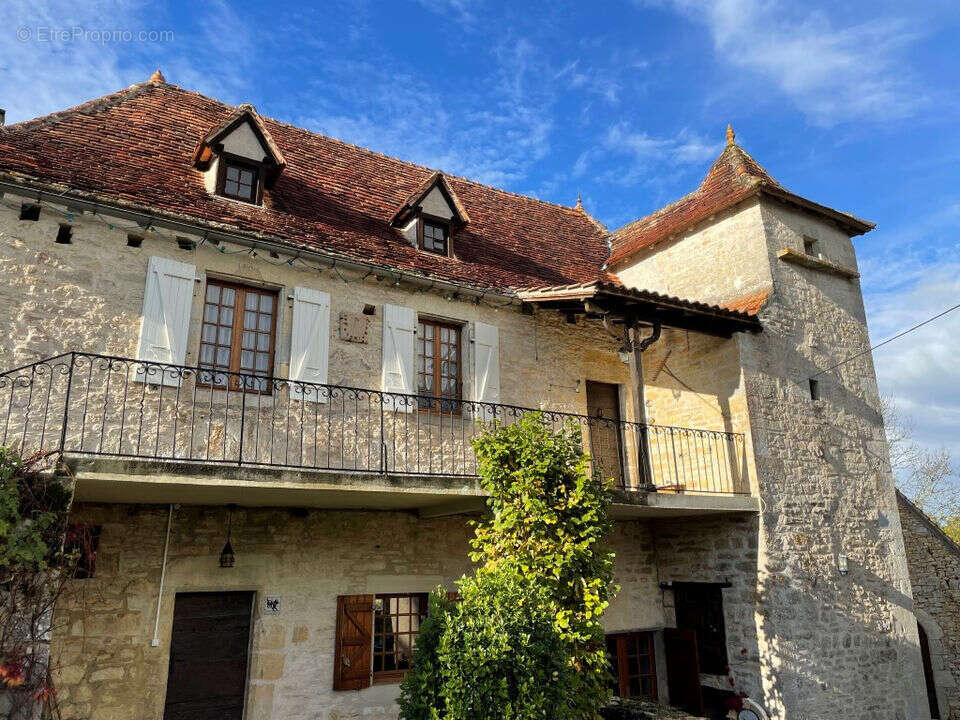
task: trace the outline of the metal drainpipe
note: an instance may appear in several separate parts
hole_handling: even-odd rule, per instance
[[[159,636],[159,627],[161,607],[167,561],[168,555],[168,551],[174,504],[171,503],[169,506],[165,540],[160,581],[159,585],[154,633],[151,643],[151,647],[159,647],[160,643]]]
[[[646,417],[642,360],[642,353],[660,338],[661,332],[661,323],[655,322],[652,327],[652,334],[646,338],[640,339],[640,327],[638,323],[634,322],[627,332],[634,356],[636,389],[636,420],[640,424],[638,450],[640,465],[641,481],[646,481],[642,486],[646,491],[656,492],[656,487],[652,479],[652,471],[649,461],[649,446],[646,428]]]

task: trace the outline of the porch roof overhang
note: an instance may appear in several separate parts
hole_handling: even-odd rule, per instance
[[[657,325],[720,337],[729,337],[738,332],[759,332],[762,328],[759,320],[755,315],[710,304],[687,300],[650,291],[634,289],[610,282],[597,281],[583,284],[519,289],[517,295],[524,303],[569,314],[583,314],[589,317],[612,320],[617,323],[631,325],[636,324]]]

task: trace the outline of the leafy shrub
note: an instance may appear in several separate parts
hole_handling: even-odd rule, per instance
[[[611,597],[613,556],[601,543],[609,528],[607,513],[610,497],[606,483],[589,473],[589,461],[582,451],[580,428],[573,423],[555,433],[540,414],[528,414],[510,426],[496,427],[473,441],[482,485],[490,495],[488,517],[477,523],[471,558],[482,564],[472,577],[460,580],[461,601],[453,606],[435,599],[417,642],[414,669],[401,686],[401,717],[407,720],[524,720],[542,718],[581,720],[594,717],[608,697],[609,670],[600,618]]]
[[[463,581],[460,585],[462,600],[449,614],[439,649],[439,658],[442,669],[444,716],[448,720],[485,720],[492,717],[507,720],[581,720],[570,692],[575,672],[569,661],[567,644],[555,626],[550,600],[544,589],[517,572],[514,567],[503,567]]]

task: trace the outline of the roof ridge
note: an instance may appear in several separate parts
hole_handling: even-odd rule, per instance
[[[22,130],[28,130],[57,123],[74,115],[88,113],[93,114],[114,106],[154,88],[166,84],[153,81],[147,81],[131,85],[126,88],[92,99],[71,107],[8,125],[0,126],[0,132],[5,133]]]
[[[446,177],[461,181],[506,195],[536,202],[545,205],[570,212],[576,212],[576,208],[553,202],[525,194],[507,190],[466,177],[449,172],[440,168],[435,168],[400,158],[354,143],[268,116],[260,114],[263,119],[294,130],[310,134],[365,153],[380,158],[409,167],[432,173],[440,173]],[[216,99],[195,92],[184,90],[218,102]]]
[[[250,103],[243,103],[235,106],[213,97],[166,81],[156,81],[148,80],[85,102],[73,107],[28,120],[6,126],[0,126],[0,132],[8,132],[14,130],[30,129],[55,122],[80,112],[98,111],[137,96],[141,92],[155,88],[165,88],[195,96],[216,104],[225,109],[234,110]],[[432,173],[439,172],[446,177],[509,196],[531,201],[571,213],[577,212],[575,208],[528,195],[507,190],[443,170],[396,157],[275,118],[258,112],[258,116],[263,120],[301,132],[316,136],[337,144],[404,166]],[[611,234],[609,230],[604,230],[607,235]]]

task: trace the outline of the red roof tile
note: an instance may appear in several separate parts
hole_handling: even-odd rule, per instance
[[[757,315],[769,297],[770,293],[769,288],[736,299],[722,304],[723,308],[753,316]]]
[[[628,258],[636,252],[681,232],[748,198],[762,193],[802,207],[807,210],[828,217],[853,235],[861,234],[873,228],[872,224],[855,217],[809,201],[785,189],[741,147],[733,143],[731,135],[731,141],[712,166],[701,184],[695,191],[675,202],[647,216],[626,225],[613,233],[608,265],[612,266]]]
[[[471,219],[456,235],[456,258],[442,257],[414,249],[389,223],[397,209],[435,172],[264,117],[262,124],[288,164],[271,189],[266,189],[262,208],[210,196],[192,160],[199,141],[237,112],[237,108],[159,81],[140,84],[54,115],[0,128],[0,172],[22,174],[37,182],[57,184],[112,200],[278,238],[298,246],[309,247],[434,278],[492,289],[585,282],[600,278],[608,250],[606,233],[583,212],[502,191],[457,177],[443,176]]]

